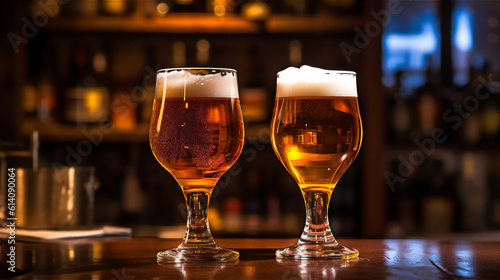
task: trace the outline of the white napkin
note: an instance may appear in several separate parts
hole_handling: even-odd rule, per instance
[[[77,238],[96,237],[113,236],[117,235],[124,236],[131,236],[131,229],[127,228],[111,226],[104,226],[99,228],[86,230],[39,230],[19,229],[15,228],[15,239],[32,239],[47,240],[66,239]],[[0,228],[0,238],[10,238],[12,231],[8,228]]]

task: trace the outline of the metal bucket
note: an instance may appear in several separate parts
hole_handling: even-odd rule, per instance
[[[93,226],[94,208],[94,167],[59,167],[57,168],[42,168],[37,171],[21,168],[16,169],[17,186],[16,187],[16,214],[17,220],[16,224],[19,228],[34,229],[79,229],[90,228]]]

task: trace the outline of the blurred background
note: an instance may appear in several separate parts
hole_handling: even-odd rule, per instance
[[[276,73],[289,66],[311,65],[328,69],[343,69],[357,71],[359,99],[364,131],[363,145],[357,159],[342,178],[334,192],[330,207],[330,221],[335,235],[348,237],[493,239],[498,241],[500,225],[500,4],[496,1],[458,1],[279,0],[275,1],[251,0],[29,0],[4,2],[0,14],[2,37],[0,48],[0,150],[8,151],[29,149],[31,132],[40,131],[40,166],[95,166],[98,185],[95,195],[95,223],[130,226],[136,236],[180,237],[185,229],[185,205],[181,191],[173,178],[157,162],[150,151],[147,133],[153,98],[155,71],[160,68],[191,66],[229,67],[237,69],[246,133],[245,148],[237,164],[222,177],[211,200],[209,215],[214,237],[298,237],[303,227],[305,212],[300,190],[273,153],[269,137],[269,125],[275,94]],[[30,167],[30,159],[5,156],[8,167]]]

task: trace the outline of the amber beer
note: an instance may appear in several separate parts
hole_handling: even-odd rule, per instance
[[[300,87],[296,85],[287,89],[287,83],[280,83],[278,78],[278,86],[272,125],[272,144],[279,159],[298,183],[301,188],[316,187],[322,187],[333,188],[357,155],[362,137],[362,129],[358,106],[358,99],[356,95],[349,92],[345,93],[341,92],[342,88],[334,87],[330,89],[328,83]]]
[[[239,100],[234,98],[190,98],[185,100],[178,98],[167,98],[161,111],[162,99],[154,99],[152,122],[150,128],[150,144],[156,158],[162,166],[172,173],[182,186],[207,185],[207,180],[217,180],[236,160],[240,154],[243,140],[243,126]]]
[[[178,77],[176,73],[170,73],[168,79],[166,75],[158,76],[149,133],[151,149],[158,162],[174,176],[183,189],[213,188],[221,175],[233,165],[241,152],[244,139],[244,131],[240,105],[237,92],[237,87],[226,81],[224,77],[203,78],[203,83],[199,82],[200,77],[185,73]]]

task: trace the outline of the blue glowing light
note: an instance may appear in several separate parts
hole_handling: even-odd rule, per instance
[[[384,68],[390,72],[402,69],[425,69],[428,65],[428,56],[437,53],[439,42],[439,37],[437,29],[437,21],[435,17],[429,13],[428,13],[419,18],[421,24],[415,25],[414,29],[403,33],[399,33],[388,31],[386,33],[383,40],[383,46],[385,55],[384,60]]]
[[[472,49],[473,45],[472,22],[470,13],[466,9],[459,9],[455,12],[454,19],[454,26],[456,26],[455,31],[453,37],[453,42],[456,48],[461,51],[466,52],[470,51]]]

